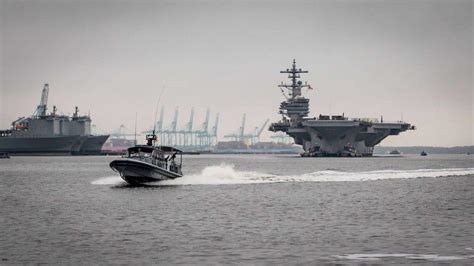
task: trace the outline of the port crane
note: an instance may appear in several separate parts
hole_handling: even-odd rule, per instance
[[[46,116],[47,106],[48,97],[49,91],[49,84],[45,83],[43,88],[40,102],[35,111],[33,115],[33,116],[37,117]]]
[[[233,141],[249,142],[252,145],[260,141],[260,136],[268,123],[269,123],[269,119],[265,120],[261,127],[255,127],[254,131],[253,132],[249,134],[245,134],[246,114],[244,113],[242,117],[242,120],[241,125],[238,130],[237,133],[225,135],[224,137],[227,138],[231,139]]]
[[[244,135],[246,119],[246,114],[244,113],[242,117],[242,120],[241,125],[237,131],[237,132],[232,134],[224,135],[224,138],[228,138],[232,140],[233,141],[244,141]]]
[[[192,106],[190,113],[188,122],[183,126],[179,127],[178,123],[179,111],[178,106],[175,110],[173,119],[167,127],[163,127],[164,108],[162,106],[158,122],[157,121],[156,128],[155,134],[158,136],[158,143],[161,145],[165,145],[183,147],[200,150],[204,148],[209,149],[211,145],[215,145],[217,142],[217,133],[218,113],[216,116],[216,123],[211,129],[209,124],[210,114],[210,109],[207,107],[204,120],[200,126],[196,130],[194,121],[195,115],[195,110]],[[141,133],[151,133],[153,130],[148,130]]]
[[[112,136],[110,137],[125,138],[129,136],[135,136],[135,135],[139,136],[139,134],[130,133],[132,132],[129,130],[122,124],[123,125],[120,125],[118,129],[117,129],[108,135]]]
[[[252,136],[252,134],[249,135],[250,141],[251,139],[251,144],[254,144],[260,142],[260,136],[268,123],[269,123],[270,120],[268,119],[267,118],[260,128],[259,127],[255,127],[255,132]]]
[[[217,113],[215,118],[215,122],[211,132],[211,145],[217,145],[217,135],[219,120],[219,113]]]

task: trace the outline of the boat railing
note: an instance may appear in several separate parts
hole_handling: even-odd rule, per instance
[[[157,156],[153,156],[153,155],[149,153],[145,153],[140,152],[136,153],[126,153],[128,154],[121,156],[124,158],[136,159],[144,162],[152,164],[165,169],[169,171],[175,172],[181,174],[182,162],[182,156],[181,152],[180,155],[179,162],[175,157],[170,159],[166,157],[161,158]]]
[[[0,137],[8,137],[12,136],[12,130],[0,130]]]

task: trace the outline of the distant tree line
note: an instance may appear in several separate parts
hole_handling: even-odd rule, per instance
[[[387,153],[394,150],[398,150],[402,153],[409,154],[416,154],[420,153],[424,151],[429,154],[474,154],[474,146],[467,146],[445,147],[421,146],[410,146],[402,147],[380,146],[376,146],[374,149],[374,153]]]

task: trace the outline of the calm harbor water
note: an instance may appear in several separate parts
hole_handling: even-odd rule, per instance
[[[303,158],[285,155],[202,155],[184,157],[184,178],[143,187],[128,187],[107,165],[114,157],[15,157],[0,161],[0,264],[37,263],[83,264],[98,263],[142,264],[147,263],[182,263],[186,264],[233,263],[267,264],[274,263],[327,263],[350,264],[357,263],[430,264],[434,262],[453,262],[470,265],[474,263],[474,157],[466,155],[430,155],[424,158],[416,155],[388,158]]]

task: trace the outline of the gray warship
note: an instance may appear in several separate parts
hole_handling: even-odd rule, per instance
[[[33,115],[29,117],[21,117],[12,122],[11,128],[6,130],[0,130],[0,151],[12,154],[44,154],[67,155],[93,155],[100,154],[102,146],[110,135],[98,135],[96,136],[91,134],[91,119],[89,115],[80,116],[77,105],[72,117],[64,115],[58,115],[55,105],[51,113],[47,114],[47,103],[49,91],[49,85],[45,84],[43,88],[40,103],[37,107]]]
[[[279,72],[287,74],[292,84],[284,84],[283,82],[278,86],[281,90],[286,100],[280,103],[279,112],[282,116],[282,120],[270,125],[269,130],[275,132],[281,131],[293,138],[295,143],[302,146],[304,151],[300,156],[307,157],[353,157],[372,156],[374,147],[387,137],[391,135],[397,135],[402,132],[416,129],[410,124],[402,121],[392,122],[384,122],[382,116],[380,120],[374,119],[348,118],[343,115],[322,115],[312,118],[308,117],[309,111],[309,99],[302,96],[302,88],[312,89],[310,85],[302,82],[300,74],[309,72],[296,67],[296,61],[293,60],[292,68]]]

